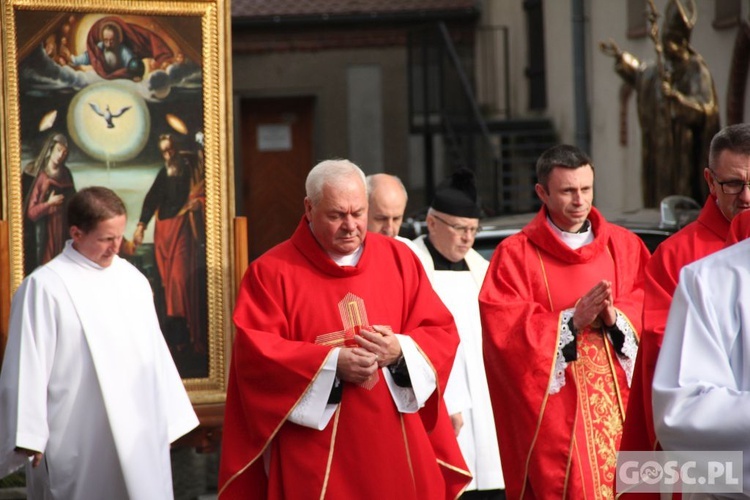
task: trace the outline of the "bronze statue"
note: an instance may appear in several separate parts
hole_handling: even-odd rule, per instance
[[[707,155],[711,138],[720,128],[720,119],[716,92],[713,79],[705,62],[690,44],[690,37],[697,18],[697,10],[694,0],[690,0],[684,5],[678,0],[669,0],[660,36],[657,24],[658,15],[652,0],[649,0],[650,33],[655,46],[657,57],[656,63],[644,63],[628,52],[622,51],[612,39],[600,43],[600,48],[605,54],[615,57],[615,70],[624,81],[636,89],[638,114],[642,135],[642,182],[644,207],[656,207],[663,197],[675,194],[688,195],[700,202],[708,195],[702,173],[707,164]]]

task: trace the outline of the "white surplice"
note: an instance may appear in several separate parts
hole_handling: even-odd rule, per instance
[[[750,493],[750,238],[684,267],[680,274],[679,283],[673,298],[653,381],[653,403],[655,431],[664,450],[711,451],[744,451],[743,483],[746,494]]]
[[[444,396],[449,413],[461,412],[464,424],[457,439],[465,460],[474,476],[466,491],[504,489],[505,485],[502,472],[494,419],[484,365],[482,346],[482,332],[478,301],[478,294],[490,263],[472,248],[464,257],[470,271],[436,271],[432,258],[424,242],[425,235],[413,241],[420,259],[435,291],[452,314],[460,336],[460,344]]]
[[[0,477],[26,461],[29,498],[82,499],[164,499],[173,498],[169,444],[195,427],[198,421],[160,330],[149,283],[139,271],[126,261],[117,256],[109,267],[103,268],[74,250],[69,240],[63,253],[25,279],[13,298],[8,342],[0,376]],[[37,468],[31,468],[24,456],[14,451],[16,447],[44,451],[44,459]]]

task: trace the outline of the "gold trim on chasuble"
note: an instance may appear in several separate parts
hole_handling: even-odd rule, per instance
[[[271,443],[281,428],[286,422],[312,386],[325,366],[328,359],[333,351],[330,351],[314,376],[306,388],[295,403],[269,436],[257,455],[228,479],[224,486],[218,493],[219,497],[235,479],[241,475],[259,459]],[[338,419],[338,412],[339,408],[338,407],[334,416]]]
[[[320,496],[320,500],[324,499],[326,493],[331,470],[332,462],[338,427],[340,410],[341,406],[342,405],[338,405],[335,412],[334,419],[334,425],[331,436],[331,440],[329,446],[329,451],[324,478],[323,486],[322,487]]]
[[[585,436],[584,449],[587,463],[592,464],[591,469],[596,498],[614,499],[613,489],[615,474],[617,446],[617,437],[621,436],[625,414],[612,355],[601,330],[593,331],[587,328],[578,335],[578,358],[576,362],[569,363],[576,387],[577,399],[576,413],[571,445],[571,449],[581,451],[576,438],[577,431],[580,425]],[[527,460],[522,497],[525,491],[529,460],[537,437],[549,394],[545,394],[543,405]],[[551,291],[541,252],[537,251],[551,312],[555,310],[551,295]],[[565,491],[567,489],[573,453],[570,453],[566,470],[566,478]],[[557,337],[558,342],[561,328],[558,324]],[[554,369],[554,362],[551,367],[550,378]]]
[[[363,299],[349,292],[338,304],[338,307],[344,328],[343,330],[328,333],[317,336],[314,343],[334,347],[358,347],[353,337],[359,333],[361,328],[369,325],[366,311]],[[376,385],[379,380],[379,370],[378,369],[368,380],[358,385],[370,391]]]
[[[409,443],[404,421],[403,414],[399,413],[399,417],[401,426],[403,439],[407,461],[409,465],[409,469],[413,484],[414,490],[417,489],[415,476],[413,468],[412,460],[411,456]]]
[[[549,394],[549,391],[545,391],[537,422],[537,425],[527,454],[520,498],[524,498],[528,479],[530,463],[533,450],[536,443],[541,425],[542,419],[544,415]],[[552,311],[553,307],[551,294],[546,272],[541,254],[538,248],[535,248],[539,259],[540,267],[547,293],[550,309]],[[550,367],[548,379],[550,382],[554,376],[555,369],[554,356]],[[554,347],[558,345],[560,338],[560,327],[558,326]],[[569,471],[570,465],[570,458],[567,468]],[[566,474],[566,488],[567,486],[567,472]]]

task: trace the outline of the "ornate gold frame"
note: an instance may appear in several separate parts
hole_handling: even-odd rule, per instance
[[[126,0],[0,0],[2,7],[0,61],[0,81],[3,87],[0,103],[0,142],[2,185],[0,192],[2,207],[1,218],[8,221],[10,254],[9,262],[11,292],[15,290],[24,278],[21,171],[23,167],[21,156],[22,147],[19,87],[19,54],[30,44],[41,44],[44,36],[43,24],[45,15],[74,13],[137,16],[165,16],[174,22],[175,32],[186,16],[200,17],[201,34],[191,34],[200,44],[202,80],[206,205],[205,203],[208,336],[208,377],[183,379],[194,404],[223,403],[225,395],[233,297],[235,270],[232,225],[234,210],[233,187],[231,57],[229,0],[140,1]],[[36,27],[19,24],[19,18],[40,20]],[[1,269],[0,274],[4,274],[9,270]]]

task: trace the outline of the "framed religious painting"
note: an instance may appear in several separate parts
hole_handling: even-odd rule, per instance
[[[66,206],[74,192],[87,186],[98,185],[113,189],[125,202],[129,218],[119,253],[145,275],[150,283],[162,331],[194,404],[223,402],[226,382],[227,333],[231,331],[230,309],[234,262],[231,244],[232,211],[227,194],[232,192],[229,3],[223,0],[161,1],[105,0],[2,0],[2,49],[0,53],[3,93],[0,105],[3,219],[8,222],[10,286],[14,291],[26,275],[58,255],[68,237]]]

